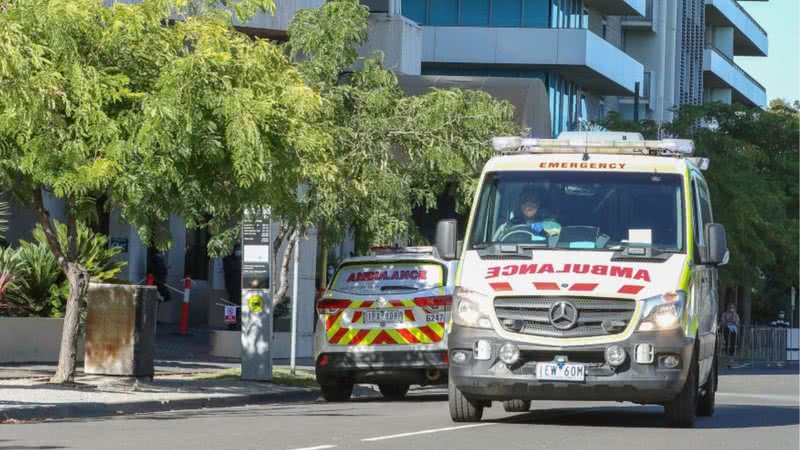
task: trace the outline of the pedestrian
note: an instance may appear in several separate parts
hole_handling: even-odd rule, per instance
[[[160,303],[165,303],[171,299],[171,295],[169,289],[166,284],[168,273],[168,267],[166,261],[166,253],[155,250],[151,254],[150,266],[152,271],[153,280],[160,298]]]
[[[777,320],[770,322],[770,326],[774,327],[785,328],[790,328],[791,326],[790,322],[788,322],[785,318],[785,314],[783,310],[779,311]]]
[[[721,315],[721,324],[725,338],[727,355],[731,356],[735,353],[736,341],[738,333],[738,328],[740,324],[740,319],[737,313],[735,304],[730,303],[727,310]]]

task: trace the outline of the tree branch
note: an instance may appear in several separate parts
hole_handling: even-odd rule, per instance
[[[273,302],[273,307],[283,302],[289,287],[288,279],[289,265],[292,255],[292,253],[299,241],[300,230],[299,227],[292,227],[285,251],[281,259],[280,272],[278,278],[278,283],[274,289]]]
[[[59,244],[57,234],[52,225],[49,212],[44,206],[43,198],[41,188],[35,187],[32,192],[33,201],[37,214],[38,221],[41,224],[49,246],[56,259],[59,266],[65,274],[68,270],[68,261]]]

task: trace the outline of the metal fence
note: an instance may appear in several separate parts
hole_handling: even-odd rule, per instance
[[[738,363],[748,363],[752,365],[783,365],[788,359],[790,349],[789,342],[789,335],[792,329],[774,327],[758,326],[741,326],[736,333],[721,332],[720,354],[728,356]],[[733,343],[733,348],[729,347]]]

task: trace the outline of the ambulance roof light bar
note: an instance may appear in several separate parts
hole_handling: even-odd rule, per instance
[[[586,153],[627,154],[634,154],[685,157],[691,156],[694,150],[694,146],[692,140],[680,139],[644,140],[632,133],[614,133],[614,138],[623,137],[623,139],[616,139],[602,140],[595,137],[591,138],[581,139],[577,136],[565,136],[563,132],[559,139],[547,139],[512,137],[496,137],[491,140],[496,153],[505,155],[522,154]]]
[[[369,252],[371,256],[404,254],[427,255],[431,255],[439,257],[435,247],[431,246],[408,246],[406,247],[371,247]]]

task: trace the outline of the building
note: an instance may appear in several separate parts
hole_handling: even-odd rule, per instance
[[[598,120],[614,110],[627,118],[671,121],[675,106],[712,101],[734,102],[754,106],[767,106],[766,89],[733,62],[736,56],[767,56],[767,34],[736,0],[361,0],[371,9],[369,40],[359,51],[363,56],[381,50],[387,67],[406,76],[426,75],[539,79],[546,88],[550,122],[545,128],[535,127],[537,134],[555,135],[584,121]],[[226,297],[222,259],[210,259],[204,250],[207,237],[200,232],[187,232],[180,217],[171,217],[169,224],[174,244],[168,258],[170,284],[179,288],[185,274],[192,274],[194,285],[190,318],[192,324],[222,326],[220,299]],[[299,356],[310,356],[313,328],[315,279],[317,268],[317,241],[313,231],[301,242],[299,330]],[[274,16],[261,14],[239,27],[250,35],[282,41],[292,18],[299,9],[320,7],[325,0],[276,0],[277,8]],[[122,277],[135,283],[144,280],[147,272],[147,251],[130,225],[119,222],[118,212],[112,211],[107,221],[109,236],[126,249],[120,257],[128,263]],[[33,211],[13,206],[13,220],[8,240],[28,239],[35,221]],[[180,304],[177,300],[160,311],[162,324],[176,323]],[[285,330],[277,325],[274,355],[283,356],[288,352]],[[63,210],[58,201],[48,197],[46,201],[54,217],[63,219]],[[347,257],[353,249],[351,241],[331,250],[334,256]]]

